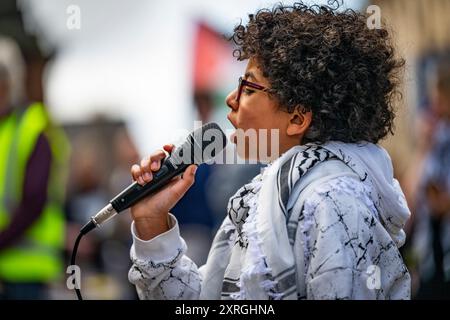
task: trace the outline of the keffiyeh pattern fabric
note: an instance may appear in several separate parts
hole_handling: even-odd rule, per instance
[[[288,234],[287,230],[290,214],[287,209],[287,204],[291,191],[298,180],[317,164],[327,160],[336,158],[331,152],[317,145],[305,145],[307,146],[293,148],[266,168],[264,172],[253,179],[251,183],[245,185],[230,199],[228,207],[228,217],[236,229],[235,236],[235,243],[238,247],[232,249],[231,262],[225,273],[222,297],[230,296],[235,299],[276,299],[297,298],[295,275],[295,264],[292,251],[293,233]],[[242,249],[247,251],[242,259]],[[265,235],[263,240],[260,235]],[[237,266],[233,264],[242,264]]]

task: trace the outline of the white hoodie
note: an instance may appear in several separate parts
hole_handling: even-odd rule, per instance
[[[324,145],[324,148],[330,151],[347,164],[372,191],[370,196],[376,207],[383,224],[398,247],[403,246],[405,239],[405,235],[403,228],[410,216],[410,212],[403,193],[398,182],[393,175],[393,168],[391,160],[386,150],[376,145],[368,143],[360,144],[346,144],[339,142],[330,142]]]
[[[257,205],[257,210],[245,220],[243,228],[237,232],[229,217],[225,219],[214,240],[206,265],[199,268],[185,255],[187,245],[180,236],[176,219],[171,215],[172,229],[149,241],[142,241],[136,235],[132,224],[133,243],[131,250],[132,267],[129,274],[130,281],[136,285],[139,297],[143,299],[263,299],[270,298],[293,299],[410,299],[410,277],[397,248],[403,244],[405,235],[402,229],[409,215],[404,196],[393,176],[391,161],[385,150],[372,144],[346,144],[338,142],[331,142],[321,146],[340,159],[324,161],[311,168],[290,191],[289,201],[283,212],[277,209],[276,175],[261,178],[261,183],[254,189],[265,197],[244,199],[250,207]],[[259,244],[246,246],[238,245],[240,236],[247,232],[248,243]],[[302,147],[295,147],[286,153],[297,154],[298,161],[302,161]],[[292,214],[286,229],[286,219],[280,219],[287,211]],[[284,154],[272,167],[283,165]],[[259,182],[252,182],[248,187],[254,187]],[[268,279],[263,272],[272,273]]]

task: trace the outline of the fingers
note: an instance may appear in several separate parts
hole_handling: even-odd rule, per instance
[[[148,157],[143,159],[142,158],[140,165],[140,177],[143,182],[146,183],[152,180],[152,174],[150,166],[150,158]],[[139,181],[139,178],[138,181],[141,184]]]
[[[173,144],[166,144],[168,145],[164,145],[163,148],[164,150],[170,154],[171,154],[171,153],[175,147]]]
[[[158,150],[150,156],[145,158],[141,160],[140,165],[136,164],[132,166],[131,171],[132,176],[134,181],[136,181],[142,185],[149,182],[153,179],[153,174],[151,173],[160,170],[161,161],[166,157],[166,153],[162,150]],[[169,147],[170,151],[172,149]]]
[[[161,161],[166,157],[166,153],[162,150],[158,150],[158,151],[151,155],[148,160],[149,172],[154,171],[156,171],[160,169]]]
[[[133,180],[138,182],[138,183],[142,185],[145,184],[145,183],[141,176],[142,176],[142,174],[141,167],[138,165],[136,164],[132,166],[131,171],[132,176]]]
[[[183,197],[183,196],[187,191],[193,184],[195,180],[195,173],[197,169],[197,165],[190,165],[185,171],[183,174],[182,179],[177,180],[171,187],[172,194],[176,197],[176,201],[177,201]]]

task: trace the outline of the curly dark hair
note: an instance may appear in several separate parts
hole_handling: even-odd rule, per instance
[[[312,123],[304,137],[304,142],[315,142],[322,143],[332,140],[347,142],[357,142],[366,141],[377,143],[389,133],[393,133],[393,122],[395,115],[393,104],[397,95],[401,97],[399,86],[404,60],[396,57],[391,39],[386,29],[369,29],[367,25],[367,15],[350,9],[340,10],[341,1],[329,1],[327,6],[312,5],[308,6],[300,2],[288,7],[279,3],[271,9],[263,9],[249,15],[249,22],[245,25],[241,23],[235,27],[234,32],[230,39],[237,45],[234,55],[240,60],[255,58],[260,65],[264,76],[269,80],[274,97],[278,99],[281,108],[291,112],[299,108],[300,112],[312,111]]]

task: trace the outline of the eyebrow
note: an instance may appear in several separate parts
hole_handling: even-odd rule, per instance
[[[247,71],[249,72],[246,72],[244,76],[245,78],[246,79],[251,78],[255,81],[258,82],[258,80],[255,76],[251,71]]]

